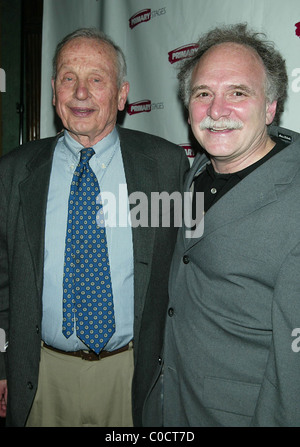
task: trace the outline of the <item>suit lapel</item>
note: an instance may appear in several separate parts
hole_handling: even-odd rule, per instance
[[[44,256],[44,243],[45,221],[47,198],[52,161],[53,154],[57,138],[51,142],[43,142],[35,157],[27,164],[28,172],[28,177],[21,182],[19,186],[21,205],[25,230],[33,261],[37,280],[38,291],[42,294]]]
[[[274,184],[270,178],[270,174],[266,171],[266,176],[255,173],[246,178],[228,192],[214,205],[207,212],[204,217],[204,230],[203,234],[198,240],[198,241],[224,226],[236,221],[247,215],[252,213],[258,209],[277,199],[276,190],[275,192]],[[190,239],[188,243],[188,248],[191,248],[197,240]],[[250,195],[248,191],[252,191]]]
[[[157,166],[157,161],[143,153],[142,154],[133,134],[124,133],[124,129],[118,129],[120,137],[121,149],[129,197],[132,193],[141,192],[147,200],[147,207],[148,217],[150,220],[150,202],[151,192],[158,191]],[[152,256],[155,236],[155,228],[150,225],[144,226],[133,226],[132,228],[134,259],[134,283],[135,303],[136,309],[140,312],[143,307],[146,293],[150,277]],[[132,209],[137,205],[133,203],[130,207]]]
[[[276,185],[282,185],[290,183],[297,169],[298,163],[295,159],[297,152],[291,147],[284,149],[278,154],[262,165],[236,185],[208,210],[204,217],[204,229],[203,233],[200,237],[185,239],[184,243],[187,250],[191,249],[196,244],[213,232],[224,226],[236,221],[254,212],[260,208],[276,200],[277,196]],[[187,182],[192,183],[192,171]],[[195,167],[193,172],[197,172],[197,167]]]

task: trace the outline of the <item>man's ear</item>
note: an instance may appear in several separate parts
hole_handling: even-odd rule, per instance
[[[120,88],[118,96],[118,110],[120,111],[124,110],[129,92],[130,86],[128,81],[124,82]]]
[[[272,123],[274,119],[276,113],[277,105],[277,101],[273,101],[272,103],[267,103],[266,112],[266,125],[268,125]]]
[[[55,82],[53,78],[52,78],[51,82],[52,88],[52,103],[54,107],[55,105]]]

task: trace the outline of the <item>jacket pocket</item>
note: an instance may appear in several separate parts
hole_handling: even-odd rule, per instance
[[[260,384],[256,384],[219,378],[213,377],[205,377],[204,382],[204,392],[203,396],[204,404],[207,408],[224,411],[245,416],[253,416],[255,409],[260,389]]]

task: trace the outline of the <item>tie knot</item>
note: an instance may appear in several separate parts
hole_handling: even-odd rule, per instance
[[[93,148],[91,147],[87,148],[83,148],[80,152],[81,152],[81,156],[80,161],[83,163],[87,163],[94,154],[95,153]]]

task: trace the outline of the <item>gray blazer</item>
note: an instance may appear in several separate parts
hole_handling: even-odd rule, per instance
[[[37,389],[41,336],[41,325],[45,218],[49,180],[53,154],[58,137],[28,143],[13,151],[0,159],[0,327],[7,331],[9,344],[6,354],[0,353],[0,378],[7,377],[8,383],[8,397],[7,426],[24,426]],[[141,410],[161,349],[163,328],[168,297],[167,284],[169,269],[177,232],[177,228],[162,228],[138,227],[133,229],[134,269],[134,296],[135,302],[134,339],[135,372],[133,384],[133,415],[136,426],[141,424]],[[152,191],[166,191],[170,193],[182,189],[184,173],[190,168],[184,151],[177,146],[162,139],[144,133],[118,128],[126,178],[129,192],[142,191],[149,197]]]
[[[204,234],[196,239],[185,239],[184,228],[180,229],[171,269],[169,289],[170,297],[165,336],[163,374],[150,392],[144,410],[144,425],[187,426],[300,426],[300,354],[295,347],[297,343],[295,328],[300,327],[300,136],[285,129],[273,128],[270,134],[279,135],[291,144],[252,172],[208,210],[204,217]],[[186,190],[190,187],[196,172],[208,161],[206,157],[198,155],[186,182]],[[161,405],[161,396],[162,377],[164,394],[163,411]],[[156,379],[160,371],[157,367]]]

